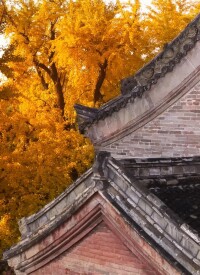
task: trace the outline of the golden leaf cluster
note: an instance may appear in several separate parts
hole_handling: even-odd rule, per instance
[[[78,103],[92,107],[97,107],[120,93],[120,80],[134,73],[154,56],[161,48],[178,34],[196,14],[199,9],[199,1],[173,0],[154,0],[152,6],[142,12],[140,1],[116,1],[116,3],[100,0],[37,0],[0,0],[0,33],[7,37],[8,43],[0,60],[0,71],[4,76],[0,82],[0,253],[19,239],[17,220],[37,211],[59,194],[91,165],[93,158],[93,148],[89,141],[78,133],[73,105]]]

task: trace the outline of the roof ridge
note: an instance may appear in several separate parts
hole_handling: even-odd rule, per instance
[[[94,110],[92,107],[90,112],[89,108],[85,106],[79,105],[78,111],[76,107],[76,110],[79,118],[81,118],[79,121],[79,128],[81,132],[84,132],[84,129],[92,124],[97,121],[111,115],[115,112],[126,106],[129,102],[133,102],[136,97],[141,98],[145,91],[150,90],[152,85],[156,84],[159,79],[163,77],[169,72],[173,71],[174,68],[189,51],[195,46],[196,42],[200,40],[200,13],[194,20],[188,24],[184,30],[175,38],[171,42],[165,46],[164,50],[155,57],[135,74],[121,80],[121,95],[120,95],[104,104],[98,109]]]
[[[200,40],[200,13],[195,19],[187,25],[183,31],[170,42],[165,45],[163,51],[157,55],[149,62],[137,72],[132,76],[122,79],[121,84],[121,90],[122,94],[126,94],[128,92],[132,92],[136,86],[143,86],[142,93],[151,88],[151,85],[156,83],[159,78],[165,76],[166,73],[172,71],[175,65],[180,62],[182,58],[186,55],[188,51],[190,51],[198,40]],[[157,61],[160,64],[156,64]]]

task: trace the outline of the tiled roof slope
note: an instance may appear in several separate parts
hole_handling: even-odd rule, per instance
[[[196,42],[200,40],[200,13],[174,40],[165,47],[165,49],[150,62],[146,65],[133,76],[126,78],[121,81],[121,95],[108,102],[104,105],[98,109],[93,108],[89,108],[81,105],[76,104],[75,108],[78,115],[79,125],[80,132],[84,132],[84,129],[92,124],[97,121],[111,115],[115,112],[126,106],[129,102],[133,102],[136,97],[142,97],[143,93],[151,88],[152,85],[156,84],[158,80],[166,75],[166,73],[171,72],[174,68],[188,52],[195,46]]]
[[[173,186],[164,186],[154,187],[149,190],[158,197],[171,209],[180,216],[182,220],[199,233],[200,233],[200,179],[199,177],[197,178],[191,178],[187,180],[182,184],[177,185]]]
[[[200,157],[191,157],[189,158],[173,158],[135,159],[131,159],[121,160],[121,162],[127,171],[132,175],[137,178],[140,184],[146,187],[162,201],[181,218],[181,220],[190,226],[195,233],[200,234],[200,163]]]
[[[180,274],[200,274],[200,238],[197,232],[192,229],[182,218],[182,212],[174,213],[168,206],[168,201],[164,202],[169,195],[165,195],[163,201],[159,199],[159,196],[153,194],[154,190],[158,186],[180,186],[182,178],[186,178],[198,176],[200,163],[200,158],[168,159],[145,160],[135,159],[117,161],[111,157],[107,152],[100,152],[97,156],[95,163],[92,170],[90,170],[59,197],[36,214],[22,221],[21,230],[23,237],[22,241],[4,253],[4,259],[9,259],[19,255],[50,234],[55,229],[65,221],[74,215],[78,208],[79,209],[96,193],[106,198],[112,206],[131,227],[135,230],[157,251],[173,266],[180,271]],[[24,271],[30,264],[35,265],[25,258],[18,264],[17,269]],[[33,257],[37,263],[39,260],[39,254]],[[196,209],[194,209],[197,216]]]

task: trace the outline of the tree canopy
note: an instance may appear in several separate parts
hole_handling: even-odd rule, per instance
[[[17,220],[35,212],[59,194],[91,165],[94,153],[93,148],[89,141],[78,133],[73,105],[78,103],[92,107],[98,107],[119,93],[121,79],[135,72],[153,57],[162,47],[176,36],[189,22],[199,10],[198,1],[174,0],[154,0],[150,8],[142,12],[140,0],[113,3],[101,0],[37,0],[0,0],[0,33],[7,37],[8,43],[0,60],[0,71],[4,78],[0,79],[0,246],[0,253],[19,239]]]

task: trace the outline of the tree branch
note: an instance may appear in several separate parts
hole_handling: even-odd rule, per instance
[[[99,76],[98,76],[94,92],[94,104],[95,106],[98,101],[102,101],[103,97],[101,93],[101,89],[106,76],[106,70],[108,65],[108,61],[109,60],[105,59],[103,64],[100,63],[99,66],[100,70],[99,71]]]
[[[43,75],[39,67],[37,65],[36,67],[37,73],[41,81],[42,85],[45,90],[47,90],[49,85],[48,84],[45,80]]]
[[[61,83],[61,80],[58,74],[57,67],[56,69],[56,64],[53,62],[51,66],[51,78],[54,83],[57,95],[59,109],[60,107],[62,116],[64,116],[65,100],[64,101],[63,87]]]
[[[36,67],[38,67],[42,69],[51,77],[51,70],[44,64],[40,62],[35,58],[37,57],[33,57],[33,61]]]

